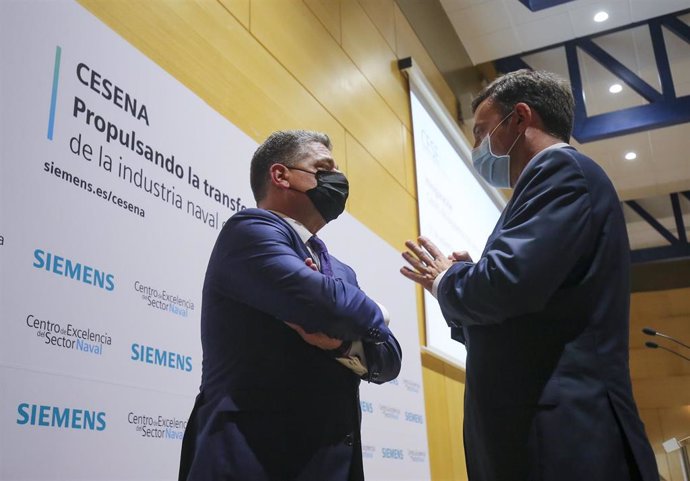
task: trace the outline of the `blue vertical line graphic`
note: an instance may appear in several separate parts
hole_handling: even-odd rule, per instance
[[[48,140],[53,140],[53,135],[54,125],[57,96],[58,85],[60,65],[61,55],[61,46],[56,46],[54,70],[51,101],[47,136]]]

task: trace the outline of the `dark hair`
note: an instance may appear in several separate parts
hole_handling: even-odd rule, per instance
[[[278,131],[271,134],[257,149],[252,158],[250,168],[250,183],[254,197],[257,202],[261,201],[266,195],[270,166],[277,163],[289,166],[294,166],[304,154],[306,146],[312,143],[321,143],[331,151],[332,145],[328,135],[319,132],[300,130],[291,130],[287,131]]]
[[[573,125],[574,111],[574,101],[570,85],[566,80],[550,72],[523,69],[509,73],[497,78],[481,91],[471,104],[473,113],[484,100],[490,99],[498,104],[504,116],[514,109],[516,104],[522,102],[528,105],[538,113],[541,118],[548,133],[566,142],[570,139]]]

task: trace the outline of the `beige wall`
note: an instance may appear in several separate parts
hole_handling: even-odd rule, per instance
[[[412,55],[450,111],[455,114],[455,99],[413,31],[393,0],[81,0],[81,4],[259,143],[275,129],[302,128],[326,131],[334,141],[334,157],[350,179],[352,193],[347,210],[399,251],[406,239],[416,237],[418,230],[410,111],[406,79],[397,71],[396,59]],[[423,358],[432,477],[436,480],[466,480],[461,433],[463,380],[461,373],[431,359]],[[406,322],[418,322],[419,312],[409,318]],[[423,324],[417,324],[423,336]]]

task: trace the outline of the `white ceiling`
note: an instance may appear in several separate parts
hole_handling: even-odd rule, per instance
[[[665,14],[690,8],[690,0],[577,0],[533,13],[516,0],[440,0],[474,64],[544,47]],[[608,174],[622,200],[646,199],[640,203],[675,235],[676,227],[668,193],[690,190],[690,122],[673,126],[582,144],[572,140],[574,146],[597,161]],[[594,115],[646,104],[645,100],[584,52],[578,50],[587,114]],[[594,42],[656,89],[661,90],[648,27],[642,26],[595,38]],[[690,45],[665,29],[664,34],[677,96],[690,95]],[[625,211],[632,248],[667,245],[666,241],[633,211],[626,207]],[[568,79],[568,71],[564,47],[559,47],[522,57],[531,68],[555,72]],[[690,202],[682,198],[681,204],[685,217],[685,225],[690,229]],[[592,16],[602,9],[611,15],[605,23],[595,23]],[[622,92],[614,94],[608,91],[614,82],[622,85]],[[636,160],[626,160],[624,155],[632,151],[637,154]],[[690,13],[679,18],[690,25]]]
[[[585,36],[661,15],[690,8],[690,0],[576,0],[536,12],[531,11],[517,0],[440,0],[451,22],[474,64],[477,64],[563,42],[578,37]],[[593,21],[594,14],[602,10],[609,14],[609,19],[601,24]]]

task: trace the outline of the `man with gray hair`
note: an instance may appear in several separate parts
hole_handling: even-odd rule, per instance
[[[360,430],[361,417],[358,390],[360,379],[379,384],[396,378],[401,368],[401,348],[387,326],[387,312],[359,289],[354,271],[329,253],[316,232],[344,211],[349,184],[332,157],[330,140],[325,134],[305,131],[286,131],[273,133],[256,151],[251,162],[250,183],[259,208],[243,210],[231,217],[222,229],[210,258],[203,289],[201,328],[203,354],[201,387],[183,439],[179,479],[190,481],[360,481],[364,479]]]
[[[633,399],[628,361],[629,297],[629,247],[625,223],[617,195],[605,173],[594,161],[568,145],[573,123],[573,99],[569,84],[551,73],[520,70],[499,78],[485,88],[473,102],[475,142],[472,163],[482,178],[495,187],[515,189],[479,259],[474,263],[466,252],[455,252],[446,258],[431,241],[423,237],[405,244],[409,250],[402,255],[410,265],[401,269],[402,274],[425,287],[437,298],[453,338],[465,344],[467,351],[464,425],[464,437],[468,472],[470,481],[598,481],[659,480],[655,460]]]

